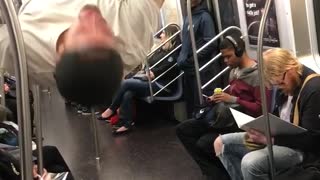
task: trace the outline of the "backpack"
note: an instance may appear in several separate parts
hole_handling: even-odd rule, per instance
[[[20,170],[19,161],[17,160],[11,155],[7,152],[2,150],[0,150],[0,179],[7,180],[20,180]]]
[[[6,124],[2,122],[0,122],[0,143],[1,143],[13,146],[18,146],[18,132],[13,126]]]

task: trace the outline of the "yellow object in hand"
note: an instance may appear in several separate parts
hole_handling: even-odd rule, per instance
[[[215,88],[214,90],[214,94],[219,94],[223,92],[224,91],[220,88]]]

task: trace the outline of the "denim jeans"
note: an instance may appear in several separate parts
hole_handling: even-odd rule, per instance
[[[132,105],[134,96],[139,98],[149,96],[150,94],[149,86],[148,81],[144,81],[137,79],[130,78],[123,81],[112,102],[112,103],[109,108],[114,112],[119,108],[120,108],[120,119],[124,126],[128,127],[132,124],[133,109]],[[152,83],[153,92],[159,90],[159,87],[154,83]]]
[[[231,177],[232,180],[266,180],[270,179],[269,176],[270,173],[268,157],[269,155],[267,147],[262,149],[252,151],[247,148],[244,144],[244,137],[245,133],[233,133],[231,134],[226,134],[221,136],[223,144],[222,153],[218,156]],[[303,156],[302,152],[286,147],[274,145],[273,144],[274,165],[276,173],[298,164],[303,161]]]

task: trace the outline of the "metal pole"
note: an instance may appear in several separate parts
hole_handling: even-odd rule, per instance
[[[4,80],[4,68],[0,68],[0,89],[1,101],[1,105],[5,106],[5,98],[4,83],[5,83]]]
[[[192,16],[191,7],[191,1],[189,0],[187,0],[187,10],[189,25],[189,29],[191,42],[193,55],[195,70],[196,80],[197,84],[197,88],[199,100],[200,105],[201,104],[203,104],[202,92],[201,87],[201,81],[200,77],[199,66],[197,52],[195,38],[193,26]]]
[[[97,128],[95,115],[95,111],[93,107],[91,107],[91,116],[93,131],[94,135],[95,149],[97,163],[99,163],[100,159],[100,146],[99,139],[97,131]]]
[[[28,78],[26,59],[25,51],[24,46],[24,41],[18,18],[16,14],[14,6],[11,0],[0,0],[1,11],[6,22],[11,42],[12,42],[13,53],[15,68],[15,73],[17,80],[17,104],[19,131],[19,137],[20,153],[21,161],[20,159],[21,169],[21,180],[33,180],[32,171],[32,158],[31,135],[31,127],[30,114],[29,97]]]
[[[43,139],[42,127],[41,114],[40,95],[40,89],[39,85],[34,85],[32,86],[34,97],[34,119],[36,127],[36,136],[38,156],[37,158],[38,162],[38,172],[41,177],[43,174],[43,144],[42,137]]]
[[[274,177],[275,171],[273,161],[274,163],[273,155],[273,151],[271,137],[270,125],[268,113],[267,102],[265,87],[264,82],[263,63],[263,54],[262,56],[263,48],[263,37],[265,26],[267,16],[272,1],[271,0],[267,0],[264,9],[265,10],[262,16],[262,17],[259,29],[258,42],[258,56],[259,64],[258,62],[259,72],[260,90],[262,103],[262,107],[263,115],[265,119],[265,134],[267,138],[267,143],[269,155],[269,163],[271,178],[271,180],[275,178]]]

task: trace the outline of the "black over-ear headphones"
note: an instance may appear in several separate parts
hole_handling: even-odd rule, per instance
[[[229,40],[233,46],[234,48],[235,54],[237,57],[241,57],[243,55],[244,51],[244,49],[238,45],[237,41],[233,38],[233,37],[229,36],[224,37]]]

